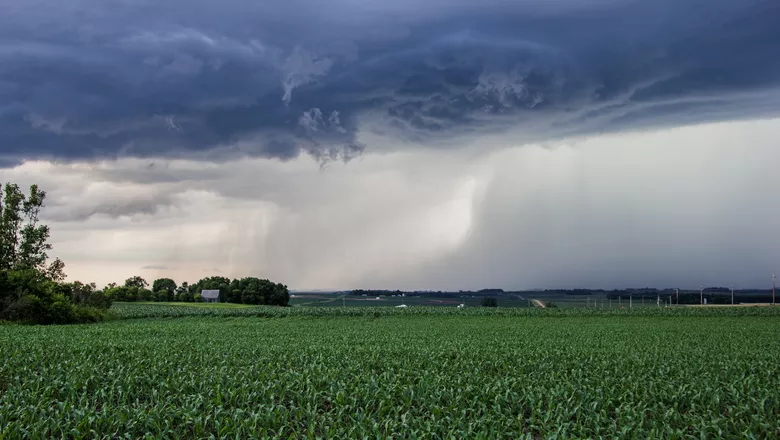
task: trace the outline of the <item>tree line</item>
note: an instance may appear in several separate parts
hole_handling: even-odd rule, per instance
[[[48,254],[53,246],[49,243],[50,229],[40,221],[39,215],[47,194],[36,185],[31,185],[27,194],[15,183],[5,183],[0,190],[0,321],[13,321],[38,324],[57,324],[95,322],[105,319],[113,301],[173,301],[196,302],[202,300],[201,291],[208,289],[219,290],[221,302],[288,306],[289,292],[285,285],[251,277],[233,280],[223,277],[207,277],[191,285],[185,282],[180,286],[167,277],[155,280],[150,289],[146,280],[137,276],[127,279],[123,285],[110,284],[104,289],[98,289],[95,283],[65,282],[64,263],[59,259],[50,260]]]
[[[112,283],[107,286],[104,291],[105,296],[114,301],[130,302],[139,301],[174,302],[203,302],[202,290],[218,290],[220,302],[243,304],[288,306],[290,297],[287,286],[264,279],[253,277],[248,277],[232,280],[228,278],[219,276],[206,277],[193,284],[186,282],[179,285],[171,278],[161,278],[154,280],[150,288],[149,283],[139,275],[126,279],[123,285]]]

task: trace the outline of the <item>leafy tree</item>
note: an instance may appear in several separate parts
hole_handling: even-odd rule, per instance
[[[125,280],[125,287],[135,287],[138,289],[142,289],[147,287],[148,286],[148,282],[143,278],[139,276],[134,276]]]
[[[88,322],[102,319],[103,313],[89,307],[89,300],[94,290],[94,284],[73,283],[65,284],[64,263],[58,258],[48,264],[48,252],[53,248],[48,242],[50,232],[48,226],[40,223],[39,214],[44,205],[46,194],[35,185],[30,186],[29,195],[25,195],[16,184],[6,183],[0,191],[0,319],[42,324],[61,324],[73,322]]]
[[[30,185],[30,193],[27,197],[16,184],[6,183],[0,194],[0,271],[7,271],[15,269],[34,269],[44,273],[57,282],[63,278],[63,271],[64,264],[58,259],[56,259],[47,267],[48,251],[53,247],[48,242],[50,232],[48,226],[39,223],[39,211],[44,205],[46,194],[35,185]]]
[[[171,295],[169,291],[165,289],[163,289],[154,292],[155,300],[159,302],[173,301],[170,297]]]
[[[157,301],[174,301],[177,288],[176,282],[169,278],[161,278],[154,281],[152,286],[152,290],[154,293]],[[161,295],[164,290],[165,294]]]
[[[150,301],[154,300],[154,294],[150,289],[144,288],[139,288],[137,291],[137,299],[143,301]]]
[[[69,294],[74,303],[83,303],[87,301],[91,295],[95,292],[96,288],[96,284],[94,283],[85,284],[79,281],[75,281],[75,282],[62,285],[63,289]]]
[[[162,290],[166,290],[172,294],[176,292],[177,288],[175,281],[169,278],[161,278],[154,281],[152,285],[152,289],[155,293]]]
[[[290,297],[288,287],[280,283],[276,283],[273,285],[273,289],[270,295],[271,296],[267,296],[267,304],[273,305],[284,306],[288,306]]]
[[[289,302],[289,292],[286,286],[272,282],[266,279],[260,279],[253,277],[247,277],[242,279],[233,281],[230,286],[229,302],[239,302],[245,304],[254,304],[279,305],[286,306]]]
[[[175,294],[175,300],[177,301],[190,302],[194,301],[194,294],[190,290],[190,286],[185,280],[182,285],[177,288]]]

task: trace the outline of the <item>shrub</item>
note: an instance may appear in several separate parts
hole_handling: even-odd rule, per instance
[[[27,323],[32,322],[36,322],[37,318],[42,315],[44,311],[42,303],[38,297],[31,295],[25,295],[16,301],[10,303],[0,314],[0,320],[17,321]]]
[[[98,291],[96,292],[92,292],[85,303],[86,306],[91,307],[98,309],[104,310],[108,310],[111,306],[113,302],[111,298],[102,291]]]
[[[57,299],[51,304],[45,308],[45,312],[42,317],[42,318],[37,321],[42,324],[66,324],[75,322],[74,306],[63,297]]]
[[[105,319],[106,316],[104,311],[93,307],[74,307],[73,312],[73,322],[78,323],[90,323],[99,322]]]
[[[481,305],[484,307],[497,307],[497,300],[494,298],[490,297],[486,297],[482,299]]]

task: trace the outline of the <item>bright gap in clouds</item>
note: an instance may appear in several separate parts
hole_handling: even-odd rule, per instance
[[[45,216],[53,230],[54,253],[66,262],[69,278],[103,284],[140,274],[148,279],[164,276],[191,282],[210,275],[266,277],[300,289],[398,288],[417,289],[604,287],[735,285],[739,287],[765,286],[766,276],[780,259],[777,228],[778,154],[774,140],[780,137],[780,120],[701,125],[655,132],[603,136],[544,146],[521,146],[484,154],[475,149],[406,151],[382,155],[371,154],[345,165],[333,164],[322,171],[309,156],[286,162],[262,159],[214,163],[175,160],[149,161],[126,159],[96,163],[67,165],[31,162],[4,172],[3,180],[40,184],[51,194]]]

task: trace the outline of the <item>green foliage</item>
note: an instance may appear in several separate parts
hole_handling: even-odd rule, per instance
[[[46,253],[51,247],[47,242],[49,234],[48,226],[38,224],[38,214],[46,194],[34,185],[30,187],[30,192],[27,197],[16,184],[6,183],[0,196],[0,269],[9,270],[17,268],[40,268],[46,262]]]
[[[166,289],[162,289],[154,292],[155,300],[159,302],[165,302],[172,301],[173,299],[173,294],[167,290]]]
[[[161,297],[157,294],[163,290],[167,292],[165,299],[158,299],[160,301],[173,301],[175,298],[175,293],[178,287],[175,281],[169,278],[161,278],[155,280],[152,285],[152,290],[158,298]]]
[[[0,326],[0,438],[525,438],[678,438],[776,438],[780,408],[780,340],[776,337],[779,315],[729,317],[725,312],[679,312],[664,320],[655,315],[534,311],[531,316],[554,316],[561,319],[515,319],[525,314],[481,307],[444,314],[409,314],[411,307],[400,314],[390,311],[380,319],[358,317],[323,319],[290,316],[286,319],[232,319],[198,318],[123,321],[85,327],[40,327]],[[289,314],[300,308],[257,307]]]
[[[288,306],[290,297],[287,286],[264,279],[249,277],[233,280],[219,276],[206,277],[191,285],[184,281],[180,287],[171,278],[161,278],[154,281],[151,290],[145,288],[148,284],[142,277],[136,276],[126,280],[123,286],[118,286],[113,283],[106,287],[105,294],[110,300],[122,302],[147,301],[170,302],[174,301],[187,302],[199,302],[204,301],[200,293],[204,290],[220,290],[220,302],[227,303],[262,305],[277,305]]]
[[[289,302],[289,293],[286,286],[272,282],[266,279],[260,279],[253,277],[248,277],[238,280],[233,280],[230,284],[227,298],[227,302],[258,305],[262,304],[267,305],[277,305],[286,306]]]
[[[64,283],[64,264],[58,258],[47,265],[49,251],[52,247],[48,242],[50,233],[48,227],[39,222],[39,213],[44,204],[46,193],[33,184],[30,188],[29,195],[25,195],[17,185],[8,183],[0,193],[0,320],[5,320],[43,324],[60,324],[92,321],[103,312],[83,309],[87,307],[100,307],[107,309],[111,306],[111,302],[94,295],[95,284]]]
[[[143,278],[139,276],[133,276],[133,277],[126,279],[124,286],[129,288],[134,287],[138,289],[142,289],[148,287],[148,282]]]
[[[195,302],[194,295],[194,286],[190,286],[185,280],[182,285],[177,288],[174,297],[175,301],[186,302]]]
[[[142,301],[150,301],[155,299],[154,293],[150,289],[144,288],[139,288],[137,292],[138,292],[138,299]]]
[[[190,307],[185,303],[178,305],[170,305],[150,303],[145,304],[123,303],[114,303],[110,310],[116,317],[125,319],[136,318],[203,316],[241,317],[271,317],[275,318],[294,317],[349,317],[440,316],[473,317],[485,316],[501,318],[530,317],[549,318],[573,317],[662,317],[666,318],[753,317],[780,317],[780,307],[700,308],[691,308],[685,307],[665,309],[660,308],[608,309],[564,308],[552,309],[530,308],[484,308],[480,307],[464,308],[433,306],[415,306],[407,308],[385,307],[280,307],[258,306],[238,308],[221,308],[217,303],[210,307],[205,304],[197,304],[204,307]]]
[[[84,303],[88,307],[103,310],[108,310],[112,305],[112,301],[104,292],[100,291],[92,292]]]

